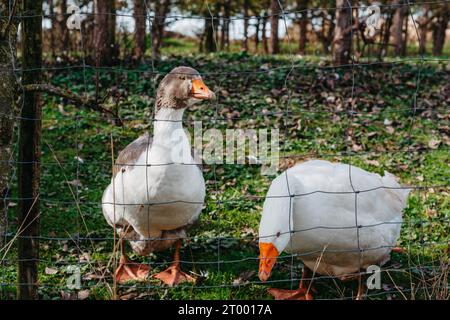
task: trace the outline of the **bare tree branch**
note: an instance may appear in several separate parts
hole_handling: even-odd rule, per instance
[[[91,97],[82,97],[71,91],[67,89],[62,89],[49,84],[28,84],[23,86],[24,90],[32,92],[41,92],[46,93],[50,95],[63,97],[73,102],[92,110],[99,112],[107,117],[111,117],[121,125],[123,124],[117,112],[105,108],[100,104],[105,101],[107,97],[105,97],[100,103],[95,99]]]

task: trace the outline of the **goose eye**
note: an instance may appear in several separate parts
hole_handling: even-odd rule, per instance
[[[180,80],[185,80],[186,78],[184,76],[180,76]]]
[[[280,237],[281,233],[279,232],[277,232],[276,237]]]

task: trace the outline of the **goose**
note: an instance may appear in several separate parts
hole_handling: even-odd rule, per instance
[[[195,69],[188,67],[176,67],[164,77],[158,87],[156,96],[153,135],[147,133],[139,137],[120,152],[113,167],[113,176],[102,197],[102,210],[108,224],[115,228],[120,239],[121,255],[115,274],[116,282],[123,283],[131,280],[138,281],[145,280],[150,270],[148,265],[134,263],[129,260],[126,254],[124,240],[128,240],[134,252],[139,255],[148,255],[152,252],[165,250],[175,245],[175,253],[173,263],[170,267],[154,276],[170,286],[186,281],[195,281],[192,277],[180,270],[179,251],[187,229],[198,219],[204,203],[205,193],[205,182],[201,170],[191,155],[191,146],[188,138],[182,127],[182,119],[184,111],[199,101],[215,99],[214,94],[204,83],[200,75]]]
[[[304,266],[299,288],[295,290],[269,289],[269,293],[277,299],[294,299],[309,300],[313,298],[312,293],[311,278],[316,274],[346,279],[359,278],[359,285],[357,299],[363,298],[363,288],[361,277],[355,275],[373,265],[380,266],[389,261],[391,249],[395,246],[400,233],[402,218],[402,212],[406,205],[409,189],[400,187],[397,177],[387,172],[382,176],[351,165],[320,160],[312,160],[294,166],[286,170],[273,180],[267,194],[259,227],[259,277],[262,282],[267,281],[278,256],[284,251],[300,258]]]

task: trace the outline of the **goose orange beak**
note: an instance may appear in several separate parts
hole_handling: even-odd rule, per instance
[[[196,79],[192,80],[192,87],[191,92],[193,97],[197,99],[208,100],[212,100],[215,98],[215,94],[207,87],[201,79]]]
[[[279,255],[277,248],[271,243],[266,243],[260,242],[259,246],[260,250],[260,254],[259,259],[260,259],[259,268],[259,272],[258,274],[261,281],[265,283],[270,276],[271,271]]]

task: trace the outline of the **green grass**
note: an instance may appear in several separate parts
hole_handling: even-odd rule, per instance
[[[200,48],[198,39],[192,38],[185,37],[181,38],[170,38],[164,39],[163,45],[161,51],[162,55],[195,55],[199,54],[199,48]],[[319,58],[329,58],[329,55],[324,54],[323,48],[322,44],[315,42],[308,42],[307,46],[305,50],[308,58],[316,57]],[[298,40],[285,38],[280,41],[280,50],[281,54],[298,54]],[[375,60],[378,53],[379,47],[378,45],[370,45],[370,58],[365,57],[369,54],[369,46],[366,47],[363,52],[361,61],[371,60],[371,61]],[[407,49],[406,56],[419,58],[419,48],[417,43],[411,42],[407,44]],[[230,43],[229,51],[233,53],[238,53],[242,51],[242,41],[236,40]],[[249,52],[254,53],[263,54],[262,42],[259,43],[258,50],[255,49],[254,39],[250,38],[248,43],[249,47]],[[450,56],[450,43],[447,41],[444,46],[442,59]],[[432,57],[432,43],[427,42],[425,57]],[[385,60],[395,56],[392,48],[389,47]],[[354,48],[357,48],[357,44],[355,40],[354,44]],[[362,50],[363,43],[360,43],[360,49]],[[150,41],[148,38],[148,47],[150,47]]]
[[[282,154],[281,171],[290,162],[317,158],[350,163],[380,174],[386,170],[400,177],[403,185],[446,186],[450,177],[448,143],[448,108],[443,87],[449,83],[450,74],[437,63],[427,62],[421,70],[416,112],[412,112],[419,68],[415,63],[355,67],[354,109],[356,113],[350,118],[346,112],[352,92],[352,68],[329,68],[313,56],[293,61],[296,67],[291,73],[291,57],[284,55],[273,57],[249,56],[243,53],[219,53],[212,55],[173,55],[163,61],[155,61],[157,71],[166,72],[178,65],[191,65],[204,74],[204,80],[219,96],[218,102],[212,105],[202,105],[186,112],[185,126],[192,131],[192,120],[203,120],[203,128],[280,128]],[[108,263],[113,249],[113,232],[103,218],[100,204],[102,192],[109,182],[111,169],[111,136],[114,142],[115,154],[143,132],[152,129],[154,90],[150,65],[143,65],[136,69],[101,70],[100,87],[102,96],[108,89],[112,92],[107,105],[119,111],[124,123],[123,128],[100,117],[96,114],[52,97],[45,97],[43,113],[41,201],[41,235],[52,239],[43,238],[41,242],[40,285],[39,294],[46,299],[61,299],[61,290],[70,293],[76,291],[67,289],[66,282],[71,275],[67,268],[71,265],[81,265],[82,285],[90,290],[89,299],[111,299],[111,267]],[[269,299],[265,285],[259,283],[256,273],[258,266],[256,237],[264,196],[273,177],[262,176],[259,165],[205,165],[203,171],[207,186],[207,200],[198,225],[189,232],[192,239],[182,249],[183,269],[195,272],[199,280],[196,285],[184,285],[174,288],[161,287],[155,279],[118,288],[119,295],[139,299]],[[442,297],[445,293],[437,289],[428,296],[423,289],[448,285],[447,278],[438,283],[436,272],[441,272],[440,261],[448,262],[446,251],[450,231],[448,187],[436,187],[412,192],[405,214],[405,220],[399,244],[407,250],[403,254],[393,253],[391,261],[382,277],[383,289],[370,291],[371,299],[403,299],[396,287],[407,297],[420,299]],[[355,295],[355,283],[321,279],[316,281],[319,298],[340,298]],[[76,69],[69,71],[62,70],[46,75],[53,83],[80,92],[84,91],[83,71]],[[272,280],[285,280],[271,285],[286,288],[290,286],[290,259],[282,259],[276,265]],[[16,283],[16,249],[13,245],[7,256],[9,260],[0,272],[1,282]],[[155,273],[173,258],[170,250],[144,258],[131,255],[133,259],[150,262]],[[94,70],[86,69],[87,91],[92,94],[95,90]],[[16,288],[11,285],[0,288],[2,298],[14,298]],[[166,46],[167,51],[180,52],[180,42],[172,39]],[[17,228],[14,205],[10,211],[10,233]],[[110,238],[106,240],[76,241],[78,237]],[[301,262],[294,264],[295,278],[300,276]],[[289,116],[264,114],[284,112],[288,102]],[[105,278],[92,280],[92,275],[105,273]],[[80,201],[79,209],[75,206],[73,192]],[[224,72],[236,74],[207,74],[212,72]],[[353,150],[352,157],[341,155]],[[243,281],[234,281],[242,275]],[[54,271],[45,273],[46,267]]]

